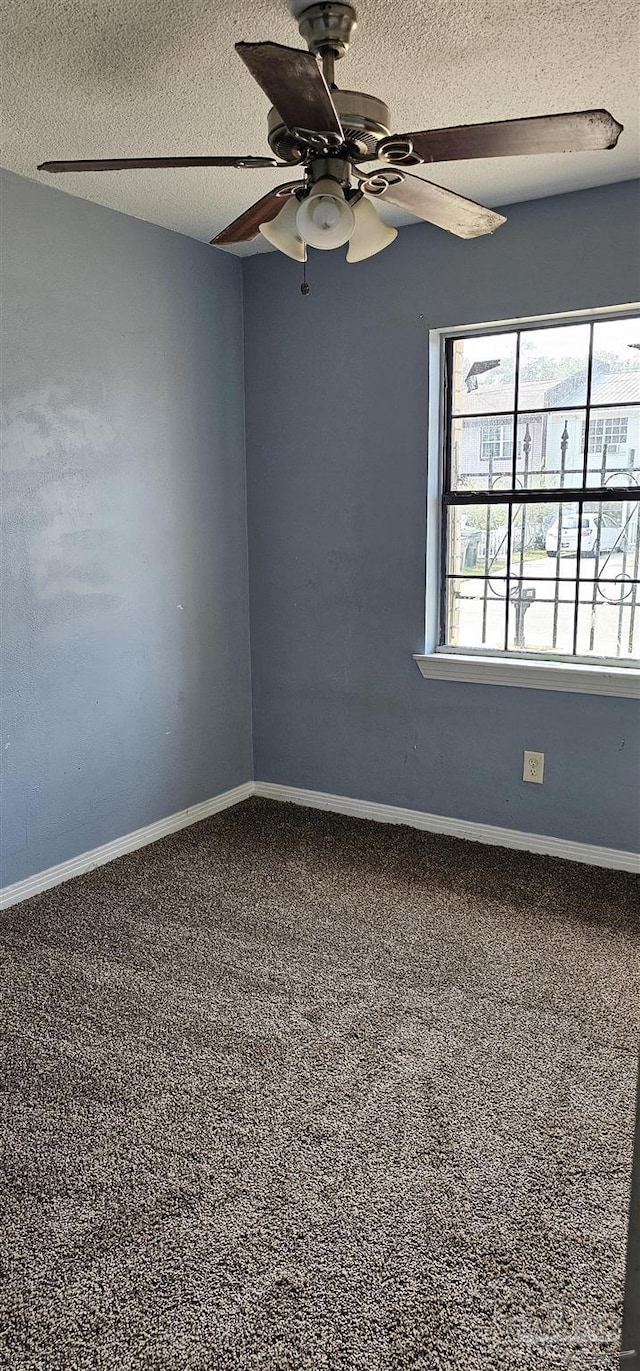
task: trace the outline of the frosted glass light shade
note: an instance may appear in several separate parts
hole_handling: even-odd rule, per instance
[[[297,231],[301,238],[313,247],[324,250],[336,248],[347,242],[356,227],[353,211],[345,199],[341,188],[336,181],[330,178],[322,178],[316,182],[309,194],[299,205],[296,216]]]
[[[355,220],[355,229],[350,239],[346,259],[350,262],[357,262],[373,256],[391,243],[397,236],[397,229],[388,226],[380,217],[373,203],[363,195],[353,208]]]
[[[296,225],[296,217],[299,207],[299,202],[293,194],[287,200],[284,207],[274,219],[259,226],[259,231],[268,242],[282,252],[295,260],[303,262],[307,260],[307,252],[306,245],[299,235]]]

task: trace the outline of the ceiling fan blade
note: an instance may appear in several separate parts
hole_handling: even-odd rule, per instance
[[[416,176],[410,175],[397,167],[374,172],[368,179],[360,179],[360,188],[375,199],[381,199],[397,206],[461,238],[469,239],[493,232],[505,222],[505,217],[457,194]]]
[[[312,53],[271,42],[251,43],[239,42],[236,46],[236,51],[290,130],[303,129],[321,133],[333,133],[342,141],[343,131],[330,91],[315,57]]]
[[[274,219],[280,211],[295,188],[302,185],[302,181],[298,180],[294,182],[284,183],[270,191],[218,234],[214,239],[210,240],[210,245],[221,246],[250,241],[258,235],[260,225]]]
[[[397,155],[398,149],[407,143],[406,163],[411,166],[411,153],[425,163],[492,157],[584,151],[606,150],[615,147],[623,127],[606,109],[585,111],[415,132],[387,137],[378,142],[376,153],[394,163],[402,162],[406,157]]]
[[[124,158],[93,160],[50,161],[40,164],[37,169],[51,173],[105,171],[136,169],[167,168],[218,167],[257,168],[276,167],[283,164],[272,158],[247,156],[243,157],[219,156],[205,157]]]

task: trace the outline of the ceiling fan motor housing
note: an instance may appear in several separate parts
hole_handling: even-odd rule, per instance
[[[299,32],[306,42],[310,51],[321,56],[326,52],[332,52],[335,58],[340,58],[346,55],[352,37],[357,26],[357,16],[352,6],[327,0],[323,0],[302,11],[299,21]]]
[[[374,151],[378,140],[390,133],[390,113],[385,103],[373,95],[334,88],[331,93],[337,111],[344,130],[346,144],[352,145],[356,151],[354,155],[367,156]],[[310,148],[302,130],[299,134],[287,128],[277,111],[271,108],[268,118],[268,141],[275,155],[290,164],[299,163],[307,158],[311,151],[323,151],[320,147]]]

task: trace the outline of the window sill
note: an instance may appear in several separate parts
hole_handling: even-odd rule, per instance
[[[511,658],[473,655],[466,656],[447,652],[437,652],[430,654],[415,654],[414,658],[423,678],[546,690],[634,698],[640,698],[640,671],[632,668],[577,664],[562,662],[523,661]]]

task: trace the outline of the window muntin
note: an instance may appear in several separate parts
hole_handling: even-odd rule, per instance
[[[632,664],[640,657],[640,316],[492,331],[445,340],[445,430],[440,647],[445,650]]]

